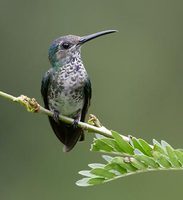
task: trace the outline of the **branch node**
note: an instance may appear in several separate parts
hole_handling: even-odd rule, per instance
[[[102,126],[101,122],[99,120],[95,115],[91,114],[89,115],[88,124],[101,128]]]
[[[20,95],[19,97],[14,98],[13,102],[14,101],[17,102],[24,106],[24,108],[25,106],[28,112],[32,112],[35,113],[39,111],[40,107],[40,106],[37,102],[35,98],[30,98],[24,95]]]

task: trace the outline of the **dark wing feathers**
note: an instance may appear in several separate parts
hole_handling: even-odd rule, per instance
[[[86,82],[85,81],[84,92],[84,99],[85,97],[84,102],[84,104],[81,115],[81,121],[84,122],[85,120],[86,115],[89,107],[90,105],[90,103],[92,92],[90,79],[88,78]],[[83,141],[84,139],[84,133],[83,133],[80,138],[80,141]]]
[[[50,70],[48,70],[45,74],[42,79],[41,86],[41,92],[45,106],[46,109],[49,109],[48,104],[48,97],[47,99],[48,95],[48,88],[50,81],[52,70],[51,68]]]
[[[90,79],[88,78],[86,82],[85,81],[84,92],[84,99],[85,97],[84,102],[84,104],[81,117],[81,121],[85,122],[83,121],[85,121],[85,117],[87,113],[88,109],[90,105],[90,103],[92,92]]]
[[[74,147],[78,140],[83,141],[84,139],[84,131],[80,128],[75,128],[60,121],[60,123],[55,122],[55,120],[51,117],[49,117],[49,121],[52,128],[57,137],[64,145],[64,151],[68,152],[69,151]],[[49,71],[48,70],[42,80],[41,88],[41,92],[44,102],[46,110],[47,109],[49,109],[48,100],[48,88],[49,86],[52,73],[52,67]],[[91,94],[91,84],[89,79],[88,79],[85,84],[84,89],[85,100],[84,101],[84,105],[81,116],[81,121],[84,121],[88,108],[90,104]]]

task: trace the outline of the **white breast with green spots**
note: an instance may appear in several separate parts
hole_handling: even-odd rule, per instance
[[[87,73],[82,63],[77,64],[79,65],[71,65],[69,64],[61,68],[54,72],[51,78],[51,83],[48,90],[48,99],[49,109],[52,111],[58,111],[60,114],[71,117],[74,117],[81,113],[82,110],[84,105],[84,88],[85,82],[87,79]]]

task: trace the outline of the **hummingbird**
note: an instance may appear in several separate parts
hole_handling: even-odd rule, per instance
[[[116,32],[116,30],[107,30],[92,34],[80,37],[81,36],[69,35],[63,36],[58,38],[52,42],[49,49],[48,56],[51,66],[51,68],[47,71],[43,77],[41,85],[41,92],[44,102],[45,108],[53,112],[53,117],[48,117],[51,126],[53,130],[57,137],[64,145],[63,151],[68,152],[73,149],[77,142],[84,140],[84,130],[77,126],[79,121],[84,122],[90,103],[92,92],[91,84],[90,79],[87,73],[81,58],[81,46],[87,42],[97,37]],[[59,120],[59,116],[60,114],[74,119],[73,124],[69,125]]]

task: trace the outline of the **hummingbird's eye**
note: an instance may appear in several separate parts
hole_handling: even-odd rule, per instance
[[[62,46],[63,49],[69,49],[70,47],[70,43],[66,42],[63,42],[61,46]]]

